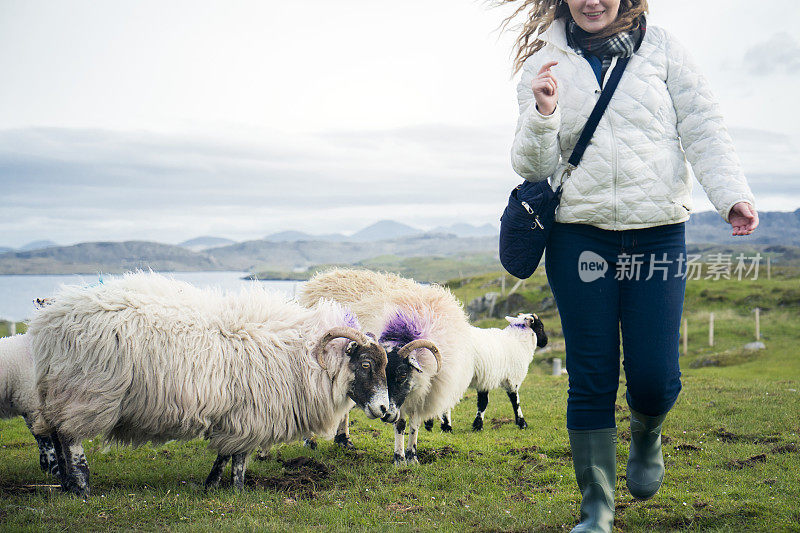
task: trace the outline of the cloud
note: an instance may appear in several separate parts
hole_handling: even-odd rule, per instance
[[[782,32],[774,35],[767,40],[757,43],[746,50],[743,56],[744,67],[752,74],[759,75],[768,75],[781,72],[794,75],[800,73],[800,45],[795,38],[787,33]]]
[[[506,126],[472,128],[440,124],[380,130],[331,131],[309,134],[250,134],[178,135],[90,129],[44,128],[0,130],[0,180],[5,188],[0,198],[0,225],[5,229],[0,245],[19,245],[36,239],[50,239],[64,244],[81,241],[138,239],[177,242],[206,233],[240,240],[260,238],[277,230],[294,229],[315,233],[355,231],[380,219],[391,218],[423,228],[460,221],[497,224],[509,190],[521,180],[510,168],[508,154],[513,132]],[[793,136],[751,129],[731,129],[761,209],[787,209],[800,204],[800,176],[796,175],[797,143]],[[696,207],[709,208],[698,186]]]
[[[152,238],[173,243],[203,233],[255,239],[273,231],[290,228],[316,232],[356,230],[381,218],[400,218],[424,227],[461,220],[495,223],[508,190],[518,181],[506,163],[510,136],[503,128],[480,130],[433,126],[404,130],[333,132],[244,141],[208,137],[168,136],[139,132],[45,128],[0,131],[0,176],[7,192],[0,198],[0,223],[22,242],[43,236],[62,242],[92,239]]]

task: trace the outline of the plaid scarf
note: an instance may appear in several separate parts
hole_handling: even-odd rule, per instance
[[[566,31],[568,45],[583,57],[594,56],[602,61],[601,80],[610,66],[613,57],[631,57],[639,47],[643,39],[646,29],[646,21],[643,14],[639,19],[637,28],[626,32],[622,32],[600,39],[596,39],[593,34],[585,31],[570,16],[567,24]]]

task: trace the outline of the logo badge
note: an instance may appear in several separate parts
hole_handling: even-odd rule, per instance
[[[578,271],[581,281],[589,283],[603,277],[608,269],[608,263],[599,255],[594,252],[586,250],[581,253],[578,260]]]

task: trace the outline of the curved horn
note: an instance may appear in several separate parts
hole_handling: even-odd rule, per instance
[[[432,341],[425,339],[417,339],[406,344],[398,351],[398,355],[403,358],[407,358],[415,349],[421,348],[425,348],[429,349],[436,359],[437,365],[437,374],[441,369],[441,360],[438,348],[436,346]]]
[[[372,342],[363,333],[353,328],[345,326],[333,328],[326,332],[315,347],[313,352],[314,356],[322,368],[327,368],[321,356],[326,345],[331,341],[338,338],[347,338],[363,346]]]

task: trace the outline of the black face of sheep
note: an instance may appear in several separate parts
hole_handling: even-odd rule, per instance
[[[529,326],[533,330],[537,337],[537,347],[542,348],[546,346],[548,342],[548,338],[544,330],[543,322],[539,318],[536,314],[533,314],[526,318],[526,322],[529,322]]]
[[[542,322],[536,314],[526,313],[519,313],[517,317],[505,317],[512,327],[526,327],[532,330],[536,334],[537,342],[537,347],[542,348],[547,345],[548,339]]]
[[[350,360],[349,365],[354,375],[354,380],[348,392],[349,397],[371,418],[380,418],[385,421],[395,421],[398,415],[397,409],[392,407],[389,398],[389,388],[387,382],[387,355],[381,346],[373,342],[365,346],[360,345],[352,341],[346,350]]]
[[[346,327],[339,327],[331,330],[324,335],[315,349],[317,360],[322,367],[327,368],[323,357],[326,347],[331,341],[342,338],[351,340],[345,350],[344,355],[348,360],[347,365],[353,376],[347,392],[349,398],[355,402],[358,407],[362,409],[369,418],[396,419],[398,415],[397,410],[390,405],[386,377],[387,355],[383,347],[373,339],[352,328]]]
[[[394,346],[386,347],[388,362],[386,370],[389,398],[393,407],[400,408],[413,387],[413,380],[414,374],[423,372],[422,368],[414,355],[414,350],[422,348],[430,350],[437,362],[437,373],[440,367],[440,359],[437,347],[430,341],[420,339],[411,342],[400,348]],[[394,422],[389,420],[383,420],[389,422]]]

